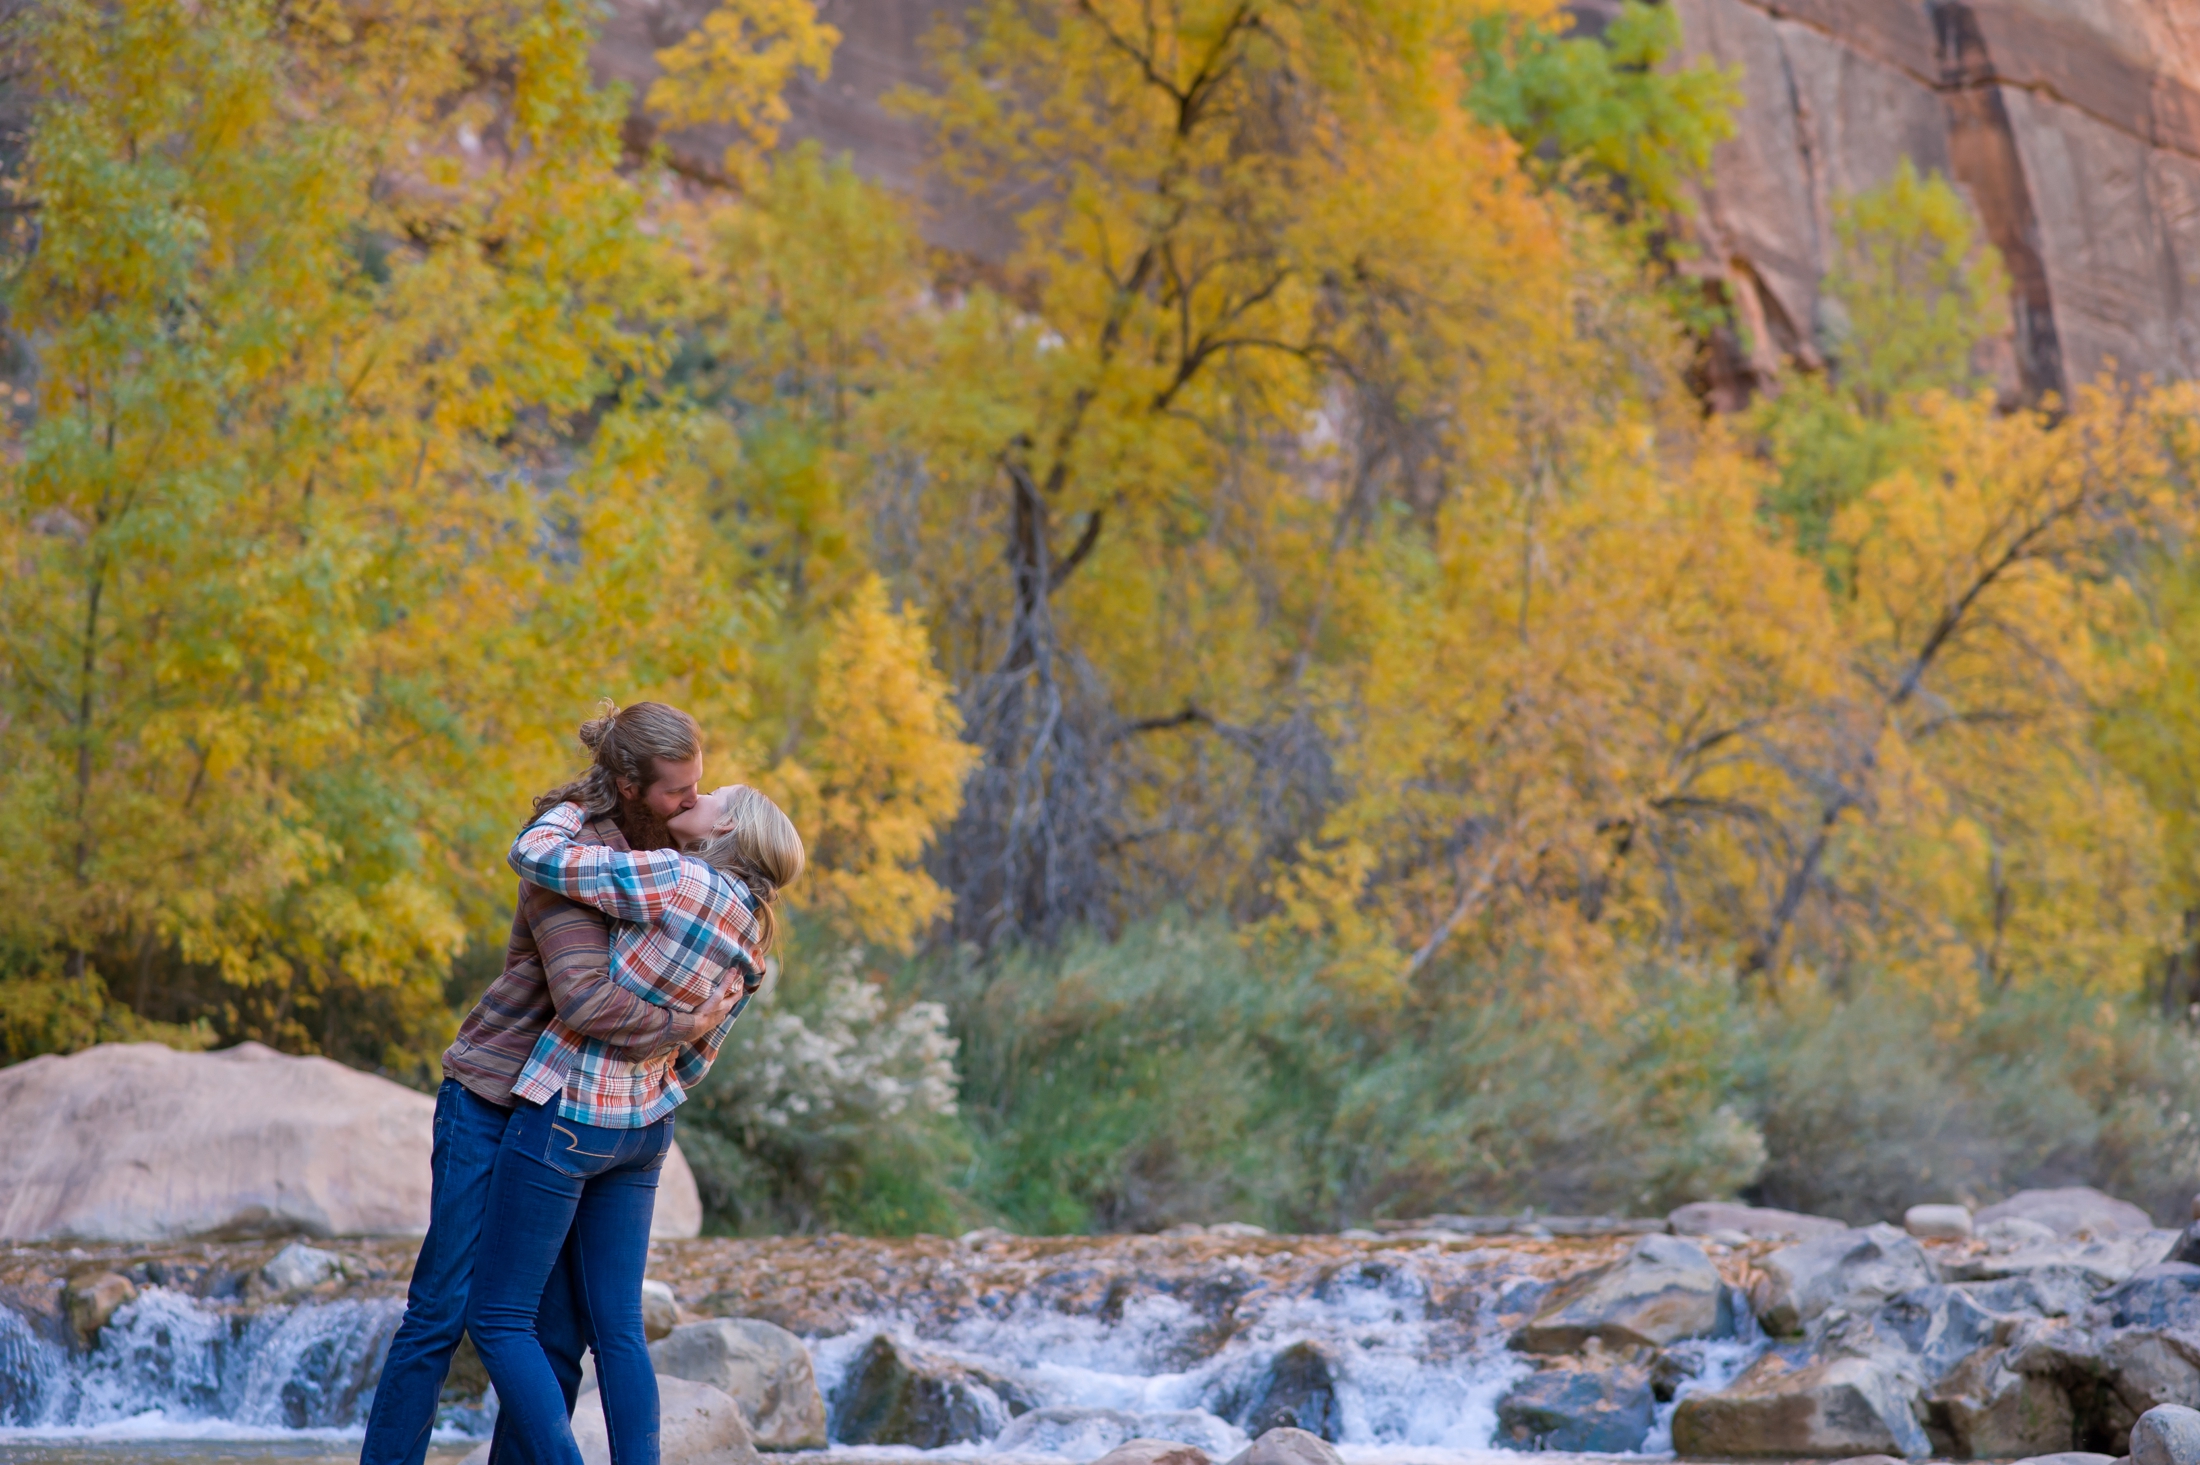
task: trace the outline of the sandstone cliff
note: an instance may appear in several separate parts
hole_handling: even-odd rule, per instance
[[[2066,390],[2113,363],[2126,374],[2167,378],[2200,375],[2200,0],[1677,0],[1691,52],[1742,66],[1745,98],[1736,136],[1719,149],[1697,223],[1704,272],[1724,281],[1751,340],[1727,376],[1727,392],[1741,396],[1791,359],[1817,365],[1823,332],[1817,289],[1828,259],[1831,198],[1884,181],[1902,156],[1954,179],[1974,201],[2013,282],[2008,385],[2029,395]],[[934,189],[924,180],[920,131],[880,103],[893,86],[923,81],[921,38],[935,15],[961,9],[969,0],[821,0],[821,13],[845,34],[830,79],[797,83],[787,137],[850,153],[858,169],[918,199],[931,237],[945,246],[996,260],[1011,247],[1007,222]],[[646,88],[656,48],[671,44],[711,7],[711,0],[613,0],[598,69]],[[709,177],[727,140],[701,128],[665,139],[683,172]],[[1582,21],[1593,28],[1612,0],[1575,0]],[[650,126],[637,117],[629,140],[646,145]]]

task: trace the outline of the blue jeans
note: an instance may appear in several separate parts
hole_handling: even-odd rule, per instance
[[[375,1391],[361,1456],[361,1465],[422,1465],[451,1359],[462,1336],[497,1156],[513,1112],[485,1101],[448,1078],[438,1090],[433,1129],[431,1219],[410,1282],[405,1313],[388,1351]],[[588,1343],[589,1323],[571,1284],[571,1259],[561,1257],[538,1289],[539,1331],[545,1355],[570,1412],[581,1378],[581,1355]],[[509,1447],[501,1414],[492,1448],[493,1465],[510,1465],[520,1457]]]
[[[658,1394],[643,1328],[640,1296],[659,1174],[673,1139],[670,1116],[640,1129],[607,1129],[562,1119],[552,1105],[520,1104],[504,1134],[489,1192],[490,1197],[466,1322],[500,1400],[499,1428],[510,1427],[513,1444],[534,1465],[583,1465],[537,1321],[538,1302],[571,1238],[572,1290],[590,1320],[612,1465],[658,1465]]]

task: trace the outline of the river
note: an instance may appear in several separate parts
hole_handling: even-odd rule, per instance
[[[1006,1378],[1045,1415],[1001,1409],[982,1439],[934,1452],[839,1447],[787,1465],[977,1459],[994,1465],[1091,1460],[1131,1432],[1186,1439],[1221,1459],[1246,1443],[1238,1421],[1281,1352],[1303,1344],[1324,1359],[1334,1396],[1334,1432],[1349,1465],[1464,1465],[1519,1456],[1498,1450],[1497,1401],[1531,1366],[1504,1346],[1510,1332],[1564,1276],[1617,1255],[1624,1237],[1492,1238],[1436,1234],[1281,1237],[1236,1227],[1158,1237],[1022,1238],[986,1231],[956,1240],[823,1237],[674,1242],[655,1247],[650,1272],[673,1287],[688,1314],[763,1317],[803,1336],[829,1399],[863,1349],[880,1334]],[[400,1316],[409,1249],[400,1242],[330,1242],[348,1255],[344,1277],[304,1294],[270,1296],[250,1283],[274,1247],[13,1248],[0,1263],[0,1458],[9,1465],[119,1465],[126,1461],[327,1462],[353,1459],[383,1352]],[[145,1281],[86,1350],[58,1342],[60,1278],[102,1268]],[[1695,1368],[1680,1394],[1724,1384],[1757,1353],[1762,1341],[1743,1337],[1679,1345]],[[449,1404],[431,1462],[455,1465],[486,1425],[485,1398]],[[1667,1452],[1672,1402],[1663,1404],[1641,1454]]]

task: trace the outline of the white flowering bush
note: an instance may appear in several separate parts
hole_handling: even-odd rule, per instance
[[[842,972],[829,978],[817,1010],[811,1014],[768,1006],[740,1029],[739,1071],[727,1075],[741,1098],[738,1123],[753,1136],[800,1140],[826,1129],[865,1128],[909,1115],[952,1115],[956,1106],[955,1038],[949,1037],[947,1009],[937,1002],[916,1001],[894,1010],[882,988]]]
[[[682,1113],[680,1136],[716,1225],[735,1230],[840,1228],[873,1231],[944,1229],[964,1219],[954,1183],[968,1159],[956,1117],[959,1080],[947,1009],[937,1001],[897,1001],[882,983],[865,979],[863,950],[856,947],[822,963],[798,964],[790,981],[770,980],[733,1030],[712,1074]]]

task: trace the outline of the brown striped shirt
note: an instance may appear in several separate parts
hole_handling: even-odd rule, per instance
[[[521,883],[504,968],[461,1025],[456,1041],[442,1055],[443,1072],[489,1103],[510,1108],[514,1084],[554,1011],[569,1028],[642,1056],[692,1038],[693,1017],[650,1002],[609,979],[608,922],[601,913],[525,882]],[[630,846],[611,817],[590,819],[576,839],[624,851]]]

